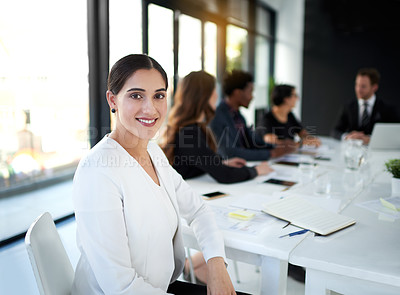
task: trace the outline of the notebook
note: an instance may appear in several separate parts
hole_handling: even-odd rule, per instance
[[[300,197],[290,196],[271,203],[265,204],[265,207],[262,211],[266,213],[289,222],[294,225],[311,231],[321,235],[328,235],[354,224],[356,222],[353,218],[334,213],[323,208],[315,205]]]
[[[400,123],[375,123],[373,131],[371,137],[369,145],[369,149],[390,149],[394,150],[396,149],[400,149]]]

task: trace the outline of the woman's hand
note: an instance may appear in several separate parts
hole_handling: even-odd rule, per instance
[[[207,295],[235,295],[236,293],[226,268],[225,263],[222,257],[215,257],[208,260],[207,265]]]
[[[314,136],[310,136],[310,135],[308,136],[303,139],[302,140],[303,145],[306,145],[318,147],[322,144],[321,143],[320,139]]]
[[[274,134],[272,133],[268,133],[263,136],[264,141],[267,143],[273,144],[277,144],[279,140],[278,141],[278,137]]]
[[[367,145],[368,143],[369,145],[370,137],[369,135],[365,135],[364,132],[355,131],[351,131],[345,138],[346,139],[359,139],[363,140],[363,144]]]
[[[241,158],[235,157],[233,158],[232,158],[225,160],[222,161],[224,165],[226,165],[232,167],[240,168],[246,165],[246,160]]]
[[[270,150],[270,154],[271,158],[275,158],[283,156],[283,155],[295,152],[298,147],[294,141],[289,139],[285,139],[283,140],[279,140],[279,142],[274,148]]]
[[[267,162],[262,162],[262,163],[256,166],[255,167],[256,171],[257,169],[257,175],[265,175],[271,173],[273,171],[274,171],[268,164]]]

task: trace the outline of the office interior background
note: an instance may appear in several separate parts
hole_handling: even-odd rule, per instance
[[[155,58],[165,69],[169,77],[169,103],[173,105],[173,93],[179,80],[191,71],[203,69],[217,77],[219,93],[222,100],[221,82],[224,72],[235,68],[252,72],[255,78],[254,99],[248,110],[243,110],[249,124],[257,124],[257,111],[269,107],[269,91],[273,83],[285,83],[295,85],[300,97],[295,113],[307,128],[319,135],[328,136],[342,104],[354,97],[354,81],[357,70],[362,67],[375,67],[382,73],[378,96],[400,108],[398,84],[400,64],[399,51],[400,20],[397,15],[400,10],[400,0],[175,0],[170,1],[156,0],[75,0],[65,1],[43,0],[26,0],[12,1],[0,0],[1,14],[0,24],[0,200],[17,198],[19,194],[37,191],[52,184],[71,180],[80,157],[111,129],[110,112],[105,98],[107,74],[113,63],[123,56],[132,53],[145,53]],[[0,206],[0,247],[5,246],[22,237],[30,222],[11,233],[8,229],[14,220],[5,217],[5,210],[14,210]],[[16,209],[13,218],[20,219],[24,212]]]

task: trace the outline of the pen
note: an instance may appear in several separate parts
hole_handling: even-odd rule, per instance
[[[280,238],[288,236],[291,237],[291,236],[300,235],[305,233],[309,231],[310,230],[304,229],[299,231],[298,231],[283,235],[278,238]]]

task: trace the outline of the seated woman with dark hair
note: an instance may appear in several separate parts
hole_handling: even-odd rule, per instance
[[[161,145],[171,165],[186,179],[191,178],[207,173],[211,175],[216,181],[223,183],[233,183],[248,180],[260,175],[265,175],[273,170],[264,162],[254,167],[247,167],[244,159],[238,158],[224,159],[216,153],[217,148],[212,130],[207,125],[213,117],[217,98],[215,77],[203,71],[192,72],[185,77],[178,86],[175,96],[175,102],[169,114],[168,121],[168,127]]]
[[[311,145],[318,147],[321,143],[317,137],[310,135],[302,125],[295,117],[292,111],[296,104],[298,97],[294,86],[282,84],[284,85],[276,85],[271,94],[271,98],[273,105],[270,111],[264,115],[261,125],[257,128],[259,133],[263,136],[264,140],[269,143],[275,144],[279,143],[279,141],[287,139],[294,140],[296,135],[298,135],[300,139],[300,144]]]

